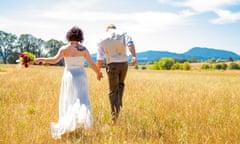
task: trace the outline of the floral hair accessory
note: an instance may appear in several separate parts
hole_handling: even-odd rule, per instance
[[[22,66],[23,65],[26,69],[29,65],[30,64],[32,64],[35,58],[35,55],[29,52],[24,52],[19,55],[19,60],[18,60]]]

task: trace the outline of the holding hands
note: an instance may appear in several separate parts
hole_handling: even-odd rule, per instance
[[[97,75],[97,80],[102,80],[100,79],[104,77],[103,76],[102,72],[99,72]]]

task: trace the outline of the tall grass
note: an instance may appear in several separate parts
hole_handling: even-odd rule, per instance
[[[189,71],[160,71],[138,70],[130,69],[127,76],[123,102],[123,108],[116,126],[111,125],[107,77],[105,73],[102,81],[98,82],[95,77],[95,75],[90,69],[86,69],[88,76],[90,97],[93,111],[94,121],[94,127],[90,130],[80,130],[63,136],[62,140],[55,140],[51,138],[49,128],[50,122],[58,120],[58,101],[63,67],[33,66],[26,68],[16,68],[16,65],[8,65],[4,68],[8,71],[0,73],[0,143],[7,144],[25,144],[76,143],[98,143],[102,144],[155,143],[212,143],[238,143],[240,140],[240,97],[239,93],[240,83],[240,71],[199,71],[195,70]]]

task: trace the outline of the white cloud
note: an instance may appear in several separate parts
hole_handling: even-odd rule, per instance
[[[61,40],[65,41],[65,37],[66,31],[74,25],[78,25],[83,29],[85,38],[84,43],[90,50],[90,52],[96,52],[96,44],[101,33],[105,31],[106,26],[110,23],[114,23],[121,29],[131,34],[134,40],[138,46],[138,51],[143,51],[142,47],[143,48],[153,49],[160,47],[154,42],[153,44],[152,40],[157,41],[160,37],[160,39],[164,38],[162,34],[168,34],[169,40],[171,41],[172,36],[170,31],[178,29],[177,27],[182,26],[189,25],[189,17],[195,14],[189,10],[184,10],[178,13],[162,12],[153,11],[125,13],[112,12],[96,11],[88,11],[88,7],[92,4],[98,3],[101,1],[95,0],[88,3],[88,0],[84,0],[80,2],[75,0],[67,2],[68,1],[62,1],[54,6],[50,8],[27,10],[28,9],[15,12],[17,15],[5,16],[0,19],[0,28],[6,28],[6,31],[18,34],[28,33],[32,34],[37,37],[45,40],[54,39]],[[11,23],[12,27],[8,25],[3,23]],[[168,41],[163,42],[167,46]]]
[[[199,12],[213,11],[217,9],[221,9],[220,8],[236,4],[238,2],[240,2],[239,0],[189,0],[185,1],[182,5],[183,6],[189,7]]]
[[[212,12],[216,13],[219,17],[219,18],[212,20],[212,23],[217,24],[232,23],[239,20],[239,13],[234,13],[229,11],[231,10],[224,10],[222,9],[227,9],[228,6],[237,5],[235,4],[240,4],[240,0],[184,0],[180,1],[174,0],[159,0],[160,3],[171,5],[176,7],[188,8],[189,8],[196,12],[195,13],[193,12],[190,14],[194,14],[208,12]]]
[[[230,11],[224,10],[216,10],[216,14],[218,14],[219,18],[212,20],[212,23],[217,24],[232,23],[236,21],[240,20],[240,12],[236,13],[231,13]]]
[[[188,17],[192,15],[190,11],[183,11],[178,14],[162,12],[152,12],[152,11],[136,13],[120,13],[102,12],[98,12],[90,11],[92,12],[77,10],[70,10],[67,8],[60,10],[58,5],[56,8],[40,10],[30,10],[15,12],[19,15],[14,15],[10,17],[8,16],[2,17],[2,21],[1,26],[5,23],[6,27],[7,26],[6,21],[12,21],[7,23],[10,24],[11,22],[13,28],[21,27],[25,27],[34,28],[30,31],[34,31],[35,28],[40,34],[44,31],[39,29],[47,29],[66,28],[66,26],[77,25],[81,25],[85,27],[89,28],[90,31],[94,31],[98,32],[103,30],[97,30],[98,28],[103,27],[110,23],[115,23],[119,25],[126,30],[151,32],[164,30],[168,28],[180,25],[184,25],[187,23]],[[90,28],[93,24],[98,24],[97,26]],[[76,5],[76,1],[73,1],[74,5]],[[60,8],[63,4],[62,2]]]
[[[94,6],[94,5],[98,6],[96,5],[102,0],[63,0],[61,1],[60,1],[51,7],[54,8],[52,9],[63,11],[77,11],[82,10],[80,11],[86,10]]]
[[[179,7],[185,7],[190,8],[194,10],[199,12],[214,11],[214,10],[222,8],[228,6],[234,5],[240,2],[240,0],[158,0],[160,3],[174,6]]]
[[[221,23],[232,22],[239,19],[239,14],[228,11],[219,10],[224,7],[223,2],[229,2],[229,5],[240,1],[227,0],[227,1],[219,0],[219,3],[215,0],[209,4],[206,0],[158,0],[163,3],[178,7],[178,11],[174,10],[174,12],[154,11],[148,10],[150,11],[130,12],[123,12],[106,10],[94,9],[97,7],[105,7],[107,2],[102,0],[62,0],[59,2],[54,4],[54,5],[42,8],[28,9],[21,8],[19,11],[11,10],[11,15],[0,15],[0,24],[1,30],[19,35],[19,34],[28,33],[32,34],[37,37],[45,40],[54,39],[65,41],[65,35],[68,29],[75,25],[77,25],[83,29],[85,38],[84,45],[87,46],[91,53],[96,51],[96,43],[101,33],[105,31],[106,26],[111,23],[116,24],[119,28],[128,32],[133,38],[136,44],[137,51],[154,50],[154,49],[171,51],[174,52],[184,52],[190,48],[196,46],[206,41],[206,47],[209,42],[205,38],[208,34],[207,32],[211,33],[211,29],[204,34],[202,34],[201,28],[191,21],[193,16],[210,10],[218,14],[219,18],[212,21],[214,24]],[[205,4],[208,8],[204,8]],[[222,46],[222,43],[217,42]],[[214,44],[209,45],[214,47]],[[199,35],[205,35],[200,37]]]

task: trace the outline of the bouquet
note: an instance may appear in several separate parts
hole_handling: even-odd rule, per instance
[[[35,55],[29,52],[24,52],[19,55],[19,60],[18,60],[22,66],[23,65],[26,69],[29,65],[30,64],[32,64],[35,58]]]

